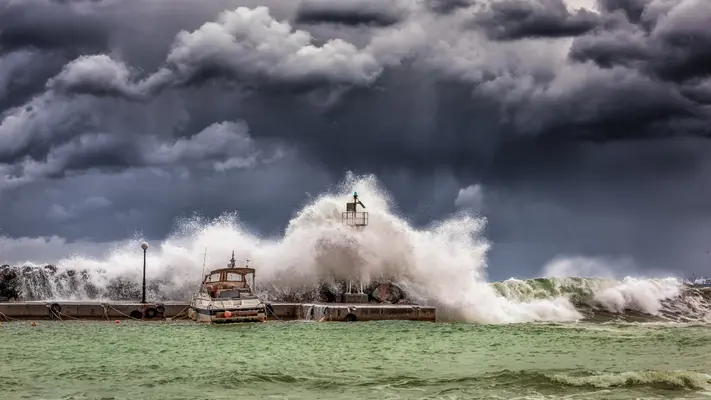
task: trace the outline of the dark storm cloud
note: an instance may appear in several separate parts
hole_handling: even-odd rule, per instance
[[[291,85],[368,85],[376,79],[383,67],[371,53],[359,51],[354,45],[339,39],[330,40],[320,46],[314,46],[312,36],[304,31],[292,29],[288,22],[276,21],[265,6],[252,9],[241,7],[234,10],[221,13],[216,22],[207,22],[194,31],[182,31],[178,33],[167,56],[163,67],[140,81],[134,80],[129,66],[120,61],[116,61],[105,55],[82,56],[67,64],[57,76],[48,82],[49,88],[60,92],[101,95],[112,95],[134,99],[147,98],[169,87],[177,87],[204,82],[206,77],[240,81],[251,86],[261,83]]]
[[[482,27],[490,38],[497,40],[512,40],[533,37],[548,37],[553,38],[578,36],[588,32],[602,25],[604,21],[604,17],[592,11],[581,9],[570,11],[563,0],[499,0],[491,3],[489,8],[476,13],[473,23],[477,26]]]
[[[87,13],[79,13],[76,6],[81,4],[75,1],[67,2],[53,2],[28,0],[27,2],[4,2],[0,16],[0,51],[6,53],[21,49],[31,49],[65,51],[72,56],[76,56],[82,52],[88,52],[101,51],[107,48],[109,37],[107,27],[103,26],[99,17],[92,9]]]
[[[666,12],[651,12],[641,16],[650,26],[649,30],[645,25],[633,25],[620,30],[600,31],[595,34],[576,39],[571,49],[571,58],[577,61],[592,61],[603,67],[618,65],[632,66],[643,72],[666,80],[683,81],[691,79],[708,77],[711,72],[711,32],[708,22],[711,18],[711,9],[706,2],[695,0],[681,2],[675,7],[670,6],[675,2],[666,2]],[[659,2],[650,2],[650,10],[655,10],[652,6]]]
[[[446,14],[454,12],[459,10],[466,9],[470,7],[479,3],[477,0],[426,0],[425,3],[428,9],[432,11],[437,13]]]
[[[602,10],[608,13],[612,13],[616,11],[623,11],[629,20],[635,23],[639,23],[645,10],[653,1],[647,0],[596,0],[602,9]]]
[[[26,182],[44,178],[59,178],[71,174],[95,169],[114,172],[132,168],[138,168],[183,165],[188,166],[199,166],[217,171],[227,171],[232,169],[247,168],[279,158],[285,150],[266,144],[263,148],[250,137],[247,125],[241,122],[224,121],[211,124],[194,135],[170,139],[153,136],[146,137],[121,131],[111,131],[92,122],[92,118],[109,119],[121,113],[119,109],[110,107],[92,109],[93,114],[83,114],[81,110],[86,106],[85,97],[71,101],[61,102],[67,108],[44,111],[40,109],[25,109],[15,122],[21,127],[22,136],[1,135],[5,141],[1,148],[6,151],[0,154],[3,159],[14,160],[12,167],[6,170],[6,185],[11,187]],[[64,140],[60,143],[56,135],[53,146],[47,146],[47,126],[53,127],[52,133],[62,135]],[[67,124],[60,132],[57,119]],[[65,113],[75,116],[74,120],[65,119]],[[41,119],[42,116],[55,119]]]
[[[45,1],[0,2],[0,66],[0,207],[12,214],[0,226],[9,235],[122,240],[141,227],[151,238],[165,235],[175,217],[199,209],[210,217],[234,208],[248,210],[257,229],[275,230],[304,199],[303,191],[317,193],[349,170],[377,173],[394,193],[404,212],[420,224],[454,211],[458,190],[481,186],[496,260],[496,243],[522,243],[520,257],[541,260],[562,252],[620,253],[626,235],[638,234],[632,255],[646,261],[674,259],[642,244],[661,241],[662,234],[615,225],[623,234],[609,233],[602,222],[606,215],[621,215],[631,225],[673,208],[659,223],[685,238],[698,228],[682,206],[696,207],[699,222],[709,219],[693,200],[681,195],[684,185],[698,185],[710,172],[706,139],[710,132],[711,8],[703,0],[600,1],[598,9],[580,9],[580,2],[553,0],[439,1],[435,2],[350,0],[345,2],[198,1]],[[585,235],[541,226],[549,220],[590,223]],[[104,207],[84,208],[85,198],[105,198]],[[285,197],[269,193],[282,186],[294,192]],[[676,256],[689,249],[672,240]],[[679,144],[694,137],[694,145]]]
[[[385,27],[396,24],[406,17],[406,10],[399,1],[384,2],[369,0],[363,0],[343,2],[336,2],[320,0],[307,0],[300,2],[296,13],[295,22],[303,24],[310,24],[329,23],[353,26],[364,25]]]

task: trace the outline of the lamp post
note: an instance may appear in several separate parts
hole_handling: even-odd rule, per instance
[[[147,242],[143,242],[141,243],[141,247],[143,250],[143,272],[142,293],[142,298],[141,303],[144,304],[146,303],[146,252],[149,246]]]

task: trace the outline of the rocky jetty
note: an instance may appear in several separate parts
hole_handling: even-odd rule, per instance
[[[122,277],[106,279],[106,283],[100,286],[96,285],[91,272],[87,270],[59,269],[52,264],[41,267],[27,266],[16,267],[3,264],[0,268],[0,300],[26,300],[70,299],[93,300],[98,299],[123,300],[133,300],[141,298],[141,282]],[[332,302],[346,292],[346,282],[336,282],[329,284],[323,284],[298,290],[286,290],[274,287],[257,287],[269,300],[277,302]],[[377,281],[363,288],[371,303],[384,304],[409,304],[410,300],[404,290],[390,281]],[[175,288],[166,281],[148,281],[147,286],[147,295],[156,300],[187,300],[197,285],[190,285],[186,288]]]
[[[102,287],[97,286],[92,280],[92,273],[87,270],[60,269],[53,265],[46,265],[41,267],[29,266],[14,267],[7,264],[0,266],[0,299],[7,301],[20,300],[25,301],[55,299],[85,299],[89,300],[100,299],[123,300],[134,300],[141,297],[141,282],[136,282],[120,277],[107,280],[107,284]],[[159,283],[151,282],[147,287],[147,291],[153,295],[159,294]]]

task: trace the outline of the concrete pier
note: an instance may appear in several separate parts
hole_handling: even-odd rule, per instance
[[[0,321],[53,319],[58,320],[98,320],[135,319],[158,320],[169,318],[177,319],[186,317],[188,304],[184,302],[167,302],[142,304],[137,302],[106,302],[35,301],[31,302],[8,302],[0,303]],[[434,307],[411,305],[399,305],[356,303],[267,303],[267,316],[269,320],[280,320],[345,321],[407,320],[435,322],[436,318],[436,311]]]
[[[137,302],[104,302],[46,301],[33,301],[31,302],[12,302],[0,303],[0,320],[34,320],[41,319],[70,320],[74,319],[91,320],[138,319],[157,320],[165,318],[173,318],[187,314],[187,303],[181,302],[148,303],[144,304]]]
[[[268,310],[267,314],[269,319],[328,321],[341,322],[364,321],[395,320],[426,321],[434,322],[436,318],[436,311],[434,307],[411,305],[394,305],[384,304],[350,303],[267,303]]]

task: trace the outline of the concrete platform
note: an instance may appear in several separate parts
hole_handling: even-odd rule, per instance
[[[121,319],[153,319],[158,320],[166,318],[173,318],[187,314],[187,303],[181,302],[150,303],[144,304],[137,302],[96,302],[54,301],[49,302],[39,301],[31,302],[10,302],[0,303],[0,321],[49,319],[62,320],[80,319],[85,320],[97,320],[106,319],[110,320]]]
[[[436,322],[436,311],[434,307],[411,305],[370,304],[358,303],[267,303],[267,315],[269,319],[292,320],[337,321],[345,322],[356,321],[404,320]]]
[[[188,304],[184,302],[168,302],[143,304],[136,302],[117,302],[36,301],[32,302],[8,302],[0,303],[0,321],[53,319],[58,320],[97,320],[136,319],[159,320],[166,318],[181,319],[186,317]],[[436,318],[436,311],[434,307],[411,305],[399,305],[356,303],[267,303],[267,316],[269,320],[276,320],[351,321],[402,320],[427,321],[435,322]]]

